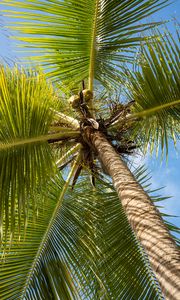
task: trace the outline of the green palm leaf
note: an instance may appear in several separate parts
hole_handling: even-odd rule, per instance
[[[54,208],[55,208],[56,202],[54,201],[49,201],[43,204],[42,197],[35,197],[36,205],[40,204],[37,214],[33,217],[34,212],[33,205],[33,201],[29,199],[29,210],[28,225],[26,229],[26,237],[21,229],[21,239],[19,239],[19,233],[16,228],[12,245],[8,245],[8,241],[4,244],[2,242],[1,249],[1,262],[0,283],[1,281],[0,290],[0,295],[1,299],[20,299],[20,294],[26,282],[26,277],[32,265],[33,260],[35,256],[44,232]],[[10,246],[10,249],[7,247]]]
[[[15,67],[13,71],[8,68],[0,67],[0,142],[1,146],[0,157],[0,224],[1,240],[3,232],[3,226],[5,230],[5,234],[7,234],[9,224],[11,224],[10,233],[13,234],[15,224],[18,223],[15,219],[15,213],[18,209],[19,219],[19,227],[20,225],[21,213],[25,223],[28,210],[28,200],[33,191],[47,180],[53,173],[53,161],[50,148],[47,143],[43,142],[45,139],[37,139],[37,137],[47,135],[50,124],[52,120],[52,113],[49,109],[53,96],[52,86],[48,85],[44,77],[41,73],[39,75],[32,71],[26,72]],[[20,140],[26,141],[29,139],[37,142],[35,144],[20,142]],[[22,147],[15,147],[17,143]]]
[[[20,34],[15,38],[22,41],[25,48],[30,47],[36,51],[41,51],[41,55],[32,56],[38,62],[45,66],[48,70],[48,75],[59,81],[63,81],[69,86],[69,78],[71,78],[71,87],[81,82],[82,79],[89,80],[89,88],[92,89],[93,85],[93,80],[96,79],[106,86],[110,82],[115,83],[120,77],[121,64],[125,61],[132,62],[132,53],[144,38],[139,33],[158,24],[138,24],[139,21],[166,5],[168,1],[164,0],[142,1],[125,1],[104,0],[78,1],[73,0],[69,1],[64,0],[42,1],[37,0],[28,2],[3,0],[2,3],[10,7],[5,14],[8,16],[20,19],[13,21],[12,29],[16,30]],[[18,13],[17,8],[22,9]],[[10,9],[15,6],[16,10]]]
[[[38,210],[38,213],[34,221],[34,212],[32,208],[32,202],[30,199],[30,208],[29,219],[25,237],[19,240],[19,235],[17,230],[12,244],[8,250],[8,244],[2,244],[1,251],[2,259],[0,263],[0,280],[1,284],[0,291],[0,295],[1,299],[40,299],[54,299],[59,295],[65,299],[79,299],[79,295],[87,299],[91,299],[90,294],[94,295],[94,287],[100,283],[93,270],[93,265],[92,258],[95,259],[96,249],[94,242],[89,234],[92,230],[92,220],[84,220],[84,214],[88,211],[90,203],[86,204],[85,199],[75,198],[71,196],[71,190],[67,191],[67,186],[61,176],[57,176],[49,185],[48,190],[45,190],[45,194],[36,195],[36,201],[42,204]],[[42,195],[44,200],[42,203]],[[66,190],[66,195],[63,195]]]
[[[54,299],[58,295],[66,299],[101,299],[110,299],[114,298],[121,299],[125,293],[127,299],[163,299],[150,269],[145,255],[134,235],[119,201],[111,185],[101,182],[97,183],[97,189],[93,192],[86,178],[81,178],[72,195],[71,190],[67,190],[62,203],[60,196],[64,182],[59,175],[49,186],[43,205],[38,211],[38,215],[34,223],[29,220],[25,238],[19,241],[18,234],[9,251],[7,247],[0,265],[1,271],[0,276],[1,286],[0,293],[1,299]],[[33,211],[31,210],[30,219],[32,220]],[[48,226],[51,218],[52,228]],[[38,201],[42,201],[42,195]],[[46,241],[43,239],[46,234]],[[96,267],[93,262],[96,261]]]
[[[96,260],[96,264],[98,267],[98,274],[104,285],[107,299],[123,299],[124,296],[127,299],[162,299],[161,293],[157,285],[144,253],[133,233],[120,202],[112,186],[103,182],[98,182],[93,196],[91,191],[86,184],[86,202],[91,199],[91,203],[94,203],[94,207],[91,208],[91,215],[95,209],[98,213],[98,218],[93,220],[94,226],[94,237],[95,243],[100,250],[100,258]],[[84,179],[77,186],[78,191],[77,195],[81,194],[82,199],[84,192]],[[101,293],[100,291],[96,293],[97,299],[101,299]]]
[[[168,139],[171,138],[176,142],[176,137],[180,131],[179,123],[180,113],[180,84],[179,71],[180,65],[178,57],[180,56],[180,52],[177,43],[170,33],[168,32],[162,35],[158,32],[159,38],[155,37],[151,42],[147,43],[142,47],[141,52],[140,61],[137,63],[140,64],[139,70],[133,73],[128,71],[129,77],[128,86],[129,90],[128,99],[135,100],[134,113],[134,117],[139,117],[140,121],[137,125],[137,133],[140,139],[142,139],[142,146],[146,152],[150,144],[151,154],[156,147],[157,153],[160,145],[163,155],[164,148],[166,148],[166,155],[168,152]]]

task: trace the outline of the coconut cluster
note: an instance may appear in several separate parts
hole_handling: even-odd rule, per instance
[[[81,103],[81,99],[80,95],[74,95],[70,97],[68,101],[69,101],[69,102],[72,107],[72,108],[76,109],[79,108],[79,107]],[[93,97],[93,93],[88,89],[84,89],[82,92],[83,96],[83,99],[86,104],[88,104],[88,103]]]

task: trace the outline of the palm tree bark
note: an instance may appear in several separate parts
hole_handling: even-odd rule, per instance
[[[149,258],[150,263],[166,299],[173,300],[180,300],[180,255],[177,247],[162,219],[159,212],[141,186],[136,180],[133,175],[119,155],[101,132],[97,131],[92,132],[89,128],[86,133],[87,138],[95,149],[107,172],[112,177],[114,186],[133,230],[147,254]]]

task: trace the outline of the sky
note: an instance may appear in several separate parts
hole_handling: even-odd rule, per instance
[[[177,149],[176,151],[171,141],[169,148],[169,158],[167,164],[165,160],[162,162],[154,156],[147,155],[146,157],[133,157],[134,161],[137,166],[140,164],[145,163],[145,164],[151,172],[151,180],[153,189],[165,187],[157,193],[166,196],[173,196],[160,205],[164,205],[163,212],[174,215],[180,216],[180,142],[177,143]],[[21,61],[21,54],[15,51],[15,46],[14,42],[9,38],[13,33],[2,27],[10,20],[1,16],[2,5],[0,5],[0,63],[6,62],[10,63],[17,62]],[[169,6],[161,11],[150,17],[150,21],[165,20],[171,20],[175,19],[179,21],[180,11],[180,0],[176,0]],[[175,224],[180,227],[180,217],[168,219]],[[174,33],[174,23],[172,20],[168,25],[169,30]]]

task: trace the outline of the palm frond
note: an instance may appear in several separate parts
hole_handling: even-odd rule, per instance
[[[96,189],[92,193],[92,188],[86,177],[81,177],[75,188],[72,196],[71,190],[67,190],[63,200],[58,204],[64,183],[61,176],[56,177],[45,191],[43,206],[39,206],[37,217],[33,220],[33,211],[30,207],[29,219],[25,237],[20,239],[16,231],[15,239],[9,249],[6,241],[5,249],[1,248],[4,256],[0,263],[0,279],[1,283],[0,294],[2,300],[28,299],[53,299],[58,295],[67,299],[100,299],[123,298],[125,294],[126,299],[163,299],[146,257],[133,232],[128,222],[117,195],[111,185],[97,180]],[[42,202],[42,195],[38,195],[36,201]],[[42,238],[46,234],[46,241]],[[50,230],[49,221],[52,225]]]
[[[51,109],[54,115],[54,123],[59,125],[59,123],[65,125],[65,124],[69,127],[75,129],[79,129],[79,124],[78,120],[70,116],[69,115],[70,106],[67,107],[67,104],[65,108],[64,106],[65,106],[63,102],[63,108],[64,110],[66,107],[66,113],[68,110],[68,117],[66,114],[59,112],[62,111],[61,107],[58,107],[60,111],[57,111],[53,109]],[[62,103],[62,102],[58,101],[61,103]]]
[[[93,299],[94,291],[94,287],[99,286],[99,280],[95,273],[96,268],[93,264],[97,251],[90,233],[92,230],[91,218],[84,220],[84,214],[88,214],[90,202],[86,202],[86,197],[78,198],[71,195],[71,190],[67,190],[67,183],[63,180],[61,176],[57,176],[52,182],[49,182],[48,189],[44,189],[43,200],[43,205],[39,207],[37,216],[34,221],[34,212],[30,203],[30,211],[28,224],[25,237],[20,239],[17,231],[12,244],[8,250],[8,244],[2,244],[1,251],[2,258],[0,262],[0,280],[1,284],[0,291],[0,296],[2,300],[9,299],[54,299],[59,295],[65,299],[78,299],[81,297],[88,299]],[[42,194],[37,195],[36,202],[42,202]]]
[[[0,290],[0,295],[1,299],[20,299],[20,296],[25,284],[28,273],[31,270],[34,257],[35,257],[40,243],[51,216],[56,205],[56,202],[52,200],[44,203],[42,197],[36,196],[34,199],[38,208],[38,209],[35,215],[33,204],[34,206],[33,199],[29,199],[29,205],[28,224],[26,227],[26,234],[25,236],[22,227],[19,233],[16,226],[14,235],[13,242],[7,240],[2,242],[0,250],[1,257],[0,264],[0,283],[1,281]],[[18,217],[16,212],[16,217]]]
[[[63,156],[61,151],[61,156],[56,162],[56,164],[58,167],[59,168],[63,167],[61,166],[65,164],[66,167],[67,163],[71,162],[73,155],[75,156],[80,148],[81,148],[81,144],[78,144],[72,147],[67,151],[66,151],[64,155]]]
[[[54,165],[50,147],[47,142],[44,142],[44,135],[47,139],[48,129],[52,120],[52,114],[49,107],[53,97],[53,91],[52,86],[48,85],[43,74],[32,71],[26,72],[15,67],[12,71],[8,68],[1,67],[0,70],[0,157],[0,234],[2,239],[3,226],[6,234],[8,230],[9,222],[11,225],[10,232],[13,236],[14,228],[17,225],[15,221],[15,212],[18,211],[19,217],[19,227],[20,225],[21,214],[23,214],[25,224],[28,211],[28,200],[33,191],[47,180],[53,173]],[[36,141],[36,143],[29,143],[27,141]]]
[[[133,73],[129,73],[128,89],[129,89],[128,96],[130,100],[135,100],[135,103],[133,111],[137,117],[143,118],[137,123],[137,129],[136,133],[143,142],[144,151],[147,151],[149,145],[151,154],[156,147],[157,154],[160,146],[163,154],[165,147],[167,156],[168,152],[168,139],[172,138],[176,144],[176,137],[180,131],[179,123],[180,113],[180,81],[179,74],[180,62],[179,64],[180,51],[177,42],[167,30],[163,36],[158,32],[159,36],[150,41],[143,46],[142,46],[140,58],[140,68]]]
[[[78,84],[84,79],[89,81],[89,88],[92,89],[93,81],[95,78],[104,85],[108,85],[108,82],[116,82],[120,79],[121,71],[121,64],[125,62],[132,62],[132,53],[142,40],[147,39],[139,35],[142,32],[160,23],[152,23],[138,24],[141,20],[149,16],[154,12],[167,5],[168,0],[138,1],[130,1],[98,0],[84,1],[66,0],[42,1],[37,0],[28,2],[11,0],[3,0],[1,3],[7,6],[7,10],[4,11],[5,15],[15,19],[10,27],[19,33],[15,38],[23,43],[23,48],[31,48],[31,53],[38,51],[38,55],[31,57],[41,64],[47,69],[49,76],[53,77],[56,81],[60,81],[69,86],[70,79],[71,77],[71,87]],[[11,9],[15,6],[16,10]]]
[[[2,150],[6,150],[11,148],[15,148],[21,146],[35,144],[41,142],[48,141],[50,144],[52,140],[53,141],[63,141],[63,139],[71,139],[79,137],[80,132],[76,131],[65,130],[67,129],[58,127],[57,130],[58,128],[59,133],[53,133],[45,135],[43,135],[35,137],[22,139],[18,139],[13,141],[7,141],[4,143],[0,143],[0,151]]]
[[[129,299],[163,299],[161,293],[151,270],[145,254],[135,236],[129,224],[126,216],[115,191],[111,184],[97,180],[96,188],[93,192],[86,183],[86,201],[90,200],[94,207],[91,207],[91,215],[95,211],[97,211],[98,215],[93,221],[94,227],[94,237],[95,243],[100,251],[100,257],[96,259],[96,264],[98,267],[98,274],[105,288],[105,296],[109,299]],[[75,189],[75,193],[83,199],[84,189],[84,179],[78,183]],[[96,294],[97,299],[101,298],[101,290],[98,291],[100,292]],[[90,216],[86,216],[88,221]]]

